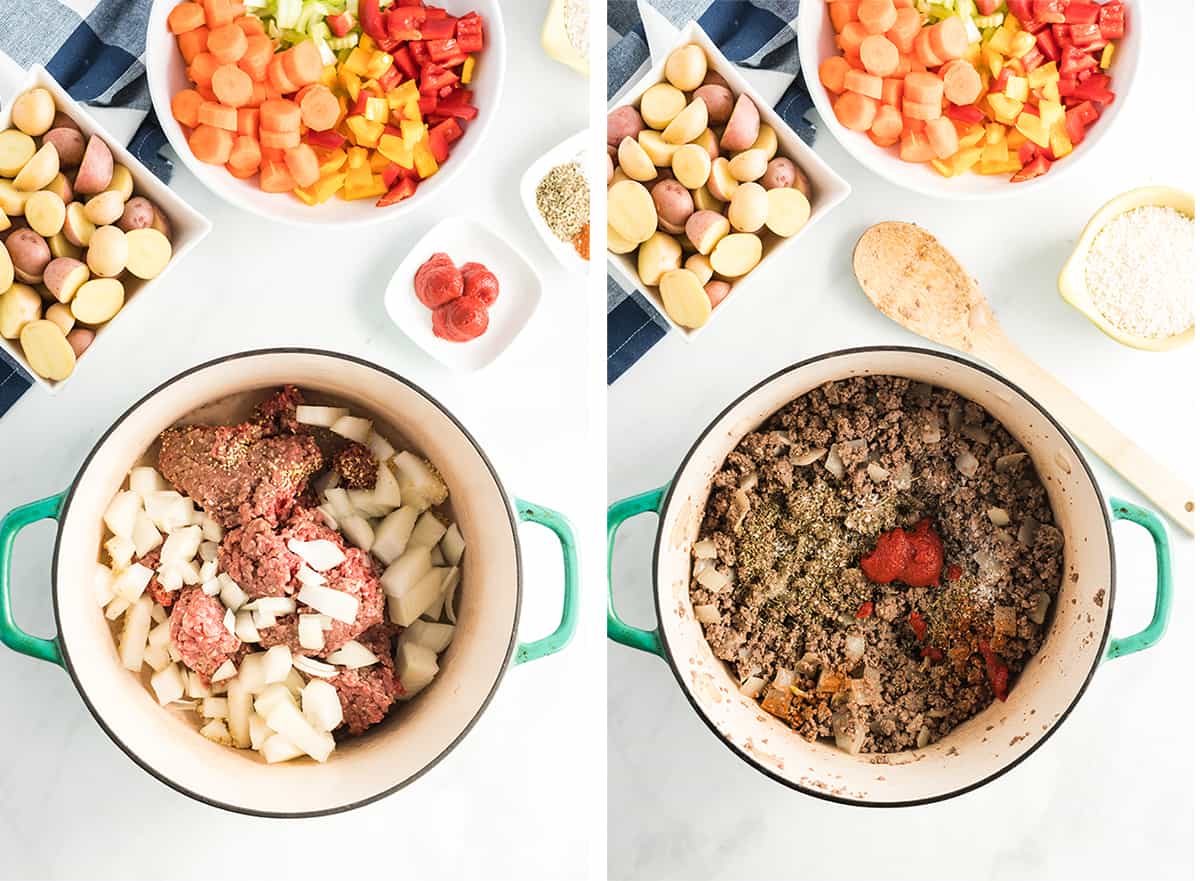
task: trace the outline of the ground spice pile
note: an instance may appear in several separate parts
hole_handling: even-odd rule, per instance
[[[588,183],[578,163],[570,162],[561,164],[551,169],[539,183],[536,190],[536,204],[539,213],[557,239],[571,244],[583,254],[577,239],[587,223],[589,217],[590,203]]]

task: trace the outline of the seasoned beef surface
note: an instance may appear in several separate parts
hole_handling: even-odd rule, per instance
[[[789,403],[741,441],[714,478],[699,538],[711,541],[715,559],[697,560],[698,567],[730,575],[731,584],[706,576],[715,591],[694,577],[690,595],[701,616],[708,641],[741,683],[762,679],[762,705],[808,738],[833,737],[850,751],[891,752],[926,745],[988,706],[999,695],[984,656],[1006,667],[1009,685],[1042,644],[1043,625],[1062,578],[1062,542],[1045,491],[1023,448],[981,407],[952,392],[896,377],[861,377],[827,384]],[[944,568],[937,587],[871,583],[858,565],[884,532],[917,523],[927,517],[944,544]],[[860,637],[866,653],[856,656]]]

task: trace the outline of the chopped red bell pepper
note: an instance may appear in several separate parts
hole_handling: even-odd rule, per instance
[[[463,129],[457,120],[451,118],[442,121],[435,125],[431,132],[438,132],[448,144],[452,143],[462,137]]]
[[[1065,47],[1071,44],[1069,26],[1064,23],[1049,26],[1055,41],[1060,47]]]
[[[1054,38],[1052,32],[1048,30],[1044,30],[1036,36],[1037,48],[1050,60],[1057,61],[1060,57],[1061,53],[1061,49],[1058,43]]]
[[[1071,42],[1077,48],[1087,52],[1102,50],[1106,42],[1105,38],[1101,35],[1099,26],[1095,24],[1077,24],[1069,25]]]
[[[1096,101],[1103,105],[1110,105],[1115,99],[1115,95],[1108,87],[1110,78],[1104,75],[1094,75],[1084,80],[1080,81],[1073,91],[1070,97],[1078,98],[1090,101]]]
[[[456,55],[460,54],[457,41],[452,37],[448,38],[426,39],[426,45],[432,61],[445,67],[451,67],[454,65],[444,63]]]
[[[419,90],[422,95],[435,95],[443,87],[457,85],[458,77],[453,73],[431,62],[427,62],[421,66]]]
[[[1029,30],[1031,26],[1037,21],[1033,11],[1032,0],[1009,0],[1008,4],[1009,10],[1018,20],[1025,30]]]
[[[460,51],[446,58],[439,62],[445,69],[452,69],[458,67],[464,63],[468,56]],[[461,46],[457,47],[461,50]]]
[[[430,149],[436,161],[440,163],[445,162],[449,155],[449,146],[442,134],[436,128],[428,132],[428,137]]]
[[[924,642],[927,634],[927,624],[921,615],[918,610],[913,610],[908,617],[908,622],[913,630],[918,642]]]
[[[1008,669],[992,652],[989,640],[981,639],[979,645],[980,651],[984,658],[987,674],[995,697],[1001,701],[1005,701],[1008,693],[1008,681],[1010,673]]]
[[[326,17],[326,22],[331,31],[335,36],[340,37],[344,36],[350,32],[354,25],[354,20],[352,15],[348,10],[336,15],[330,15]]]
[[[388,13],[387,29],[389,34],[393,39],[404,40],[420,40],[420,28],[426,17],[426,11],[424,7],[418,6],[393,6]]]
[[[425,116],[433,112],[437,105],[437,98],[433,95],[423,95],[419,98],[418,105],[421,115]]]
[[[384,92],[389,91],[399,85],[404,76],[401,70],[394,64],[386,71],[384,75],[380,76],[377,81]]]
[[[949,104],[944,111],[944,115],[953,120],[969,124],[974,124],[980,122],[985,118],[985,114],[977,107],[973,105],[960,106],[960,105]]]
[[[334,130],[318,131],[309,130],[305,135],[304,142],[311,146],[331,150],[340,148],[344,145],[346,138]]]
[[[378,0],[359,0],[358,11],[358,17],[362,31],[376,41],[386,40],[388,36],[388,26],[379,5]]]
[[[1002,0],[976,0],[976,6],[980,15],[991,15],[998,11],[1001,4]]]
[[[466,53],[481,52],[484,46],[483,19],[476,13],[472,12],[458,20],[456,34],[461,50]]]
[[[417,187],[417,182],[406,176],[400,178],[376,204],[377,207],[385,207],[391,205],[408,198],[415,194]]]
[[[455,34],[457,19],[450,17],[442,18],[428,18],[421,27],[421,39],[428,41],[433,40],[443,40],[452,38]]]
[[[419,73],[419,69],[412,57],[407,46],[400,46],[392,53],[393,57],[394,66],[401,71],[405,79],[417,79]]]
[[[1018,158],[1023,166],[1032,161],[1037,154],[1037,145],[1030,141],[1025,141],[1018,149]]]
[[[1036,47],[1030,51],[1020,59],[1022,66],[1027,74],[1043,64],[1045,60],[1044,54]]]
[[[1012,74],[1012,69],[1006,66],[1000,69],[999,75],[995,77],[988,92],[1004,92],[1006,83]]]
[[[430,6],[426,5],[425,8],[428,19],[445,18],[449,15],[446,9],[439,7]]]
[[[1020,170],[1014,174],[1010,180],[1012,182],[1023,182],[1034,178],[1046,173],[1049,169],[1052,163],[1043,155],[1039,153],[1033,160],[1028,163]]]
[[[418,40],[413,40],[407,44],[413,59],[419,68],[430,61],[429,53],[424,41]]]
[[[1110,2],[1099,8],[1098,24],[1101,35],[1107,40],[1115,40],[1124,36],[1125,26],[1124,16],[1125,12],[1123,2]]]
[[[390,189],[402,175],[402,170],[400,165],[394,162],[390,162],[381,173],[382,180],[386,188]]]
[[[921,649],[920,656],[924,658],[928,658],[932,661],[937,662],[944,659],[944,654],[940,649],[930,646],[926,646]]]
[[[1073,116],[1078,119],[1081,125],[1086,126],[1095,122],[1099,117],[1099,113],[1090,101],[1085,101],[1076,107],[1072,108],[1066,112],[1066,116],[1069,121]]]
[[[1067,24],[1087,24],[1096,22],[1099,14],[1099,7],[1092,2],[1080,2],[1080,0],[1071,0],[1064,11]]]
[[[1039,22],[1051,24],[1066,22],[1065,14],[1066,0],[1033,0],[1032,7],[1034,19]]]
[[[854,616],[857,619],[862,620],[868,618],[872,615],[874,609],[874,605],[872,601],[864,601],[857,610]]]
[[[1068,77],[1077,76],[1079,72],[1099,66],[1098,61],[1090,54],[1072,45],[1063,46],[1059,70],[1060,77]]]

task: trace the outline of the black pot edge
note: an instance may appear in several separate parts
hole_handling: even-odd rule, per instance
[[[369,798],[317,811],[293,812],[274,812],[260,811],[211,799],[182,786],[151,766],[130,749],[104,721],[82,687],[70,658],[69,650],[61,635],[58,599],[57,576],[62,530],[57,531],[51,566],[51,590],[55,623],[64,666],[81,698],[98,725],[121,750],[144,771],[175,791],[204,804],[237,814],[276,819],[301,819],[334,815],[368,805],[394,793],[414,782],[440,763],[465,737],[477,723],[493,699],[504,675],[510,667],[517,640],[523,589],[521,555],[516,522],[512,509],[512,498],[505,489],[494,467],[474,437],[457,418],[435,398],[415,383],[384,367],[353,355],[327,350],[299,347],[276,347],[244,351],[216,358],[183,371],[158,385],[132,405],[105,431],[91,449],[78,470],[63,505],[60,520],[66,520],[78,483],[97,452],[116,428],[147,401],[172,384],[192,374],[226,362],[265,355],[291,354],[323,356],[351,362],[377,371],[405,385],[423,397],[446,416],[464,435],[474,448],[491,474],[498,490],[505,500],[512,534],[517,576],[516,605],[505,662],[476,713],[443,751],[417,772]]]
[[[1015,384],[990,368],[960,356],[928,348],[911,346],[864,346],[837,350],[801,360],[779,370],[751,386],[717,414],[701,432],[684,457],[672,478],[669,489],[661,504],[661,512],[669,508],[680,477],[700,444],[724,417],[757,390],[786,374],[810,365],[842,356],[884,352],[907,352],[933,356],[981,372],[1011,389],[1040,411],[1060,433],[1083,466],[1104,513],[1110,566],[1109,604],[1101,637],[1097,642],[1096,656],[1078,692],[1054,723],[1026,750],[998,771],[968,786],[928,798],[894,802],[863,800],[844,797],[791,781],[750,758],[720,732],[695,701],[675,661],[662,620],[657,579],[664,524],[661,518],[656,534],[652,563],[654,603],[658,631],[664,648],[663,656],[691,707],[718,740],[749,766],[775,781],[793,790],[833,803],[857,807],[882,808],[901,808],[932,804],[966,794],[993,781],[1019,765],[1051,737],[1082,698],[1102,660],[1108,641],[1113,611],[1116,600],[1116,564],[1111,522],[1107,502],[1093,471],[1072,437],[1060,423],[1032,397]]]

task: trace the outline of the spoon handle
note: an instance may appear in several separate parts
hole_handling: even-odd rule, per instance
[[[1055,378],[1018,349],[1002,332],[980,334],[972,348],[975,354],[995,367],[1040,402],[1061,421],[1063,425],[1114,470],[1140,491],[1190,535],[1194,535],[1194,496],[1189,482],[1157,461]]]

